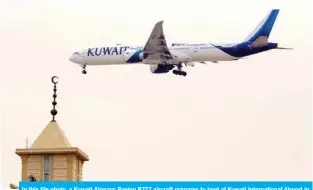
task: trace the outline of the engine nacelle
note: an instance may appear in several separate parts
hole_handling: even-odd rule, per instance
[[[144,58],[144,52],[143,54],[142,50],[134,49],[129,49],[125,51],[123,55],[124,59],[125,62],[128,63],[137,63],[142,62],[142,61]]]
[[[156,74],[167,73],[175,67],[172,65],[162,65],[158,64],[160,65],[150,65],[150,69],[152,73]]]

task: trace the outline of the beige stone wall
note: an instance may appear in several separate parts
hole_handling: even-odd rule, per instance
[[[76,156],[73,156],[73,167],[72,171],[73,175],[73,179],[71,180],[76,181],[77,177],[77,161]]]
[[[27,177],[31,175],[32,175],[38,180],[36,181],[40,181],[44,178],[42,178],[43,169],[42,171],[43,160],[43,156],[39,155],[30,155],[27,160],[26,171],[26,179],[22,179],[24,180],[28,180]]]
[[[68,160],[67,162],[68,164],[68,180],[75,181],[81,181],[82,179],[82,162],[79,157],[78,157],[75,155],[69,155],[67,156]]]
[[[67,181],[67,168],[68,170],[67,156],[65,155],[54,155],[52,158],[52,165],[51,169],[52,169],[51,181]]]
[[[27,169],[28,157],[30,156],[26,155],[21,155],[22,166],[22,170],[21,175],[22,173],[21,177],[21,181],[26,181],[27,179]]]
[[[74,174],[75,176],[74,171],[74,164],[76,163],[75,160],[76,156],[74,154],[70,154],[68,155],[67,156],[67,162],[68,166],[67,171],[68,181],[75,181]]]
[[[77,180],[80,181],[82,181],[82,161],[80,160],[78,160],[78,176]]]
[[[57,154],[53,153],[55,154],[50,154],[50,181],[82,181],[83,166],[84,162],[80,157],[75,154]],[[22,165],[22,181],[28,181],[28,176],[32,175],[39,181],[44,181],[44,155],[21,155]]]

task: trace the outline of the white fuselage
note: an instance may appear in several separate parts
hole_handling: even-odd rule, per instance
[[[81,65],[85,64],[88,65],[110,65],[133,64],[137,63],[152,64],[156,64],[153,62],[145,62],[141,54],[143,47],[127,46],[118,45],[116,46],[102,47],[90,48],[82,50],[73,54],[70,58],[71,61]],[[181,62],[194,62],[217,61],[226,61],[237,60],[238,58],[232,56],[226,53],[210,43],[204,44],[174,44],[168,49],[175,59]],[[221,45],[224,47],[228,47],[232,48],[233,44],[226,45]]]
[[[133,46],[125,46],[121,45],[104,47],[90,48],[76,52],[70,57],[70,61],[81,65],[83,69],[82,73],[85,74],[87,73],[85,69],[87,65],[121,65],[141,63],[149,65],[152,73],[156,74],[163,73],[167,73],[172,69],[174,74],[185,76],[188,74],[184,71],[182,71],[182,65],[188,65],[193,66],[195,62],[199,62],[203,63],[207,62],[212,62],[217,63],[221,61],[229,61],[241,59],[241,58],[270,50],[275,49],[285,49],[283,48],[278,48],[278,43],[269,42],[268,39],[277,16],[279,12],[279,9],[273,9],[257,26],[249,35],[245,40],[238,43],[223,44],[201,43],[203,44],[175,43],[171,44],[167,43],[163,30],[163,20],[156,23],[147,41],[144,46],[137,47]]]

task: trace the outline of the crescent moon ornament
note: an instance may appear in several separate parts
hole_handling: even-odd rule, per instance
[[[53,76],[51,80],[53,82],[51,83],[57,84],[58,82],[58,77],[57,76]]]

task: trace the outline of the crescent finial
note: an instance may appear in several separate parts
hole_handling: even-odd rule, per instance
[[[52,83],[57,84],[58,82],[58,77],[57,76],[53,76],[51,79]]]

